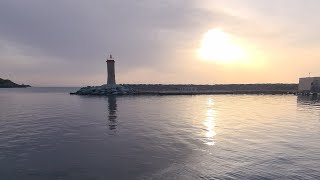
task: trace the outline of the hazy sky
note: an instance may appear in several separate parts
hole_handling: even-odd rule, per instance
[[[187,83],[204,84],[227,83],[252,83],[297,82],[299,76],[307,76],[310,71],[314,75],[320,75],[320,10],[320,1],[316,0],[178,0],[160,0],[156,1],[146,0],[49,0],[0,0],[0,77],[9,78],[19,83],[26,83],[36,86],[68,86],[99,85],[106,82],[106,65],[105,61],[108,54],[112,53],[116,59],[116,75],[118,83]],[[204,61],[197,53],[204,35],[209,29],[220,29],[238,42],[239,47],[246,51],[250,60],[246,63],[236,63],[222,64],[215,61]]]

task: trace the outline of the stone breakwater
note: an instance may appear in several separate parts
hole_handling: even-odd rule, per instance
[[[99,96],[118,95],[123,95],[134,94],[136,91],[131,88],[120,85],[104,85],[100,86],[90,86],[84,87],[78,90],[77,92],[71,93],[69,94],[84,95],[94,95]]]
[[[240,84],[206,85],[180,85],[146,84],[123,84],[119,85],[110,85],[94,86],[90,86],[84,87],[74,93],[69,94],[84,95],[94,95],[98,96],[119,95],[185,95],[208,94],[293,94],[297,92],[298,88],[298,84]]]

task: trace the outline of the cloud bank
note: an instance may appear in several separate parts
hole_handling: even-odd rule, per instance
[[[122,83],[216,83],[294,82],[297,77],[308,72],[317,72],[315,66],[320,65],[318,52],[319,35],[316,31],[320,25],[316,18],[319,14],[316,8],[320,5],[317,1],[255,1],[251,0],[239,1],[216,1],[174,0],[152,1],[142,0],[138,1],[100,0],[87,1],[81,0],[76,1],[2,0],[0,4],[0,76],[39,86],[77,86],[101,84],[105,82],[105,58],[110,52],[116,57],[117,81]],[[263,56],[263,67],[250,68],[244,67],[225,67],[212,63],[205,63],[198,59],[195,52],[199,45],[202,36],[208,29],[216,27],[221,27],[226,31],[242,38]],[[306,57],[310,65],[296,65],[301,57]],[[282,66],[289,67],[284,75]],[[270,75],[271,70],[275,72]]]

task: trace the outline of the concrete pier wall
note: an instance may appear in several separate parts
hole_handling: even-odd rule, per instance
[[[190,84],[182,85],[178,85],[170,84],[172,85],[152,84],[124,84],[122,85],[131,89],[134,89],[139,92],[195,92],[193,93],[201,92],[205,93],[206,92],[235,92],[239,91],[244,92],[264,92],[268,91],[281,92],[295,92],[299,89],[297,84],[229,84],[223,85],[225,84],[217,85],[194,85]]]

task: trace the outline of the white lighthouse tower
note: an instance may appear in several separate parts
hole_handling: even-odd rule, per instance
[[[107,62],[107,85],[114,85],[116,84],[115,75],[115,62],[112,56],[113,55],[110,55],[106,62]]]

